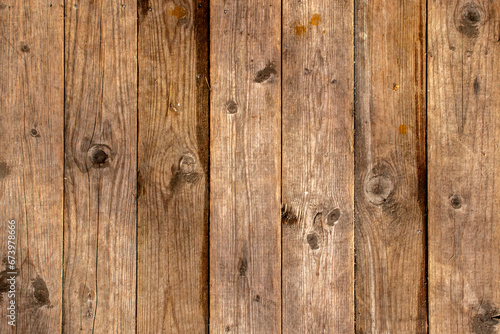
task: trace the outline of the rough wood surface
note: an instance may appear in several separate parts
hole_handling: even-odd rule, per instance
[[[356,1],[355,26],[355,95],[356,132],[355,141],[355,182],[356,312],[356,330],[361,333],[427,333],[425,226],[426,200],[426,169],[425,138],[426,118],[425,79],[426,4],[424,0],[394,2],[390,1]]]
[[[499,259],[500,213],[500,157],[499,153],[500,133],[500,46],[499,39],[500,17],[500,4],[496,1],[450,1],[429,2],[429,47],[428,51],[429,95],[429,260],[430,333],[497,333],[500,328],[498,315],[500,311],[500,263]]]
[[[282,220],[282,271],[283,333],[354,333],[354,234],[353,215],[354,167],[353,144],[354,129],[353,108],[353,1],[292,1],[284,3],[283,14],[283,116]]]
[[[138,232],[138,310],[137,329],[139,333],[206,333],[208,328],[208,119],[208,43],[208,1],[155,1],[140,1],[139,14],[139,137]]]
[[[281,14],[280,1],[274,0],[261,1],[249,0],[226,1],[215,0],[210,3],[211,22],[210,71],[211,80],[210,163],[210,318],[210,328],[212,333],[281,333],[281,276],[280,223],[281,127],[280,18]]]
[[[137,101],[137,38],[137,14],[136,1],[81,1],[67,0],[65,4],[66,17],[65,38],[65,74],[65,190],[63,332],[134,333],[136,324],[136,227]]]
[[[0,143],[0,257],[2,261],[0,269],[0,333],[55,333],[61,331],[61,299],[63,196],[63,10],[59,3],[50,5],[48,1],[40,1],[33,3],[11,0],[0,3]],[[16,254],[8,252],[8,220],[16,220]],[[16,301],[16,327],[8,325],[7,308],[11,299]],[[9,298],[8,272],[17,272],[15,299]],[[15,256],[15,267],[12,271],[7,264],[8,256]]]

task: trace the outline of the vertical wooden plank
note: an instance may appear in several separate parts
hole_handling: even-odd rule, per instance
[[[499,148],[500,138],[500,98],[497,91],[500,86],[500,4],[496,1],[474,1],[449,0],[429,3],[429,82],[429,275],[430,333],[496,333],[499,329],[499,319],[493,317],[500,314],[500,291],[497,286],[500,279],[499,245],[500,227],[500,154]]]
[[[353,63],[353,1],[291,1],[284,3],[283,14],[283,132],[282,216],[283,300],[283,333],[354,333],[354,324],[354,170],[353,139],[354,134],[353,103],[354,68]]]
[[[167,1],[152,0],[139,2],[139,132],[138,255],[138,333],[206,333],[208,329],[208,119],[208,42],[208,0],[184,1]]]
[[[426,163],[425,140],[426,119],[425,76],[426,4],[425,0],[399,1],[371,1],[357,0],[356,4],[355,25],[355,125],[356,129],[355,148],[355,182],[356,312],[356,330],[365,333],[427,333],[427,304],[425,235],[426,193]]]
[[[136,35],[137,31],[137,10],[136,1],[129,0],[93,1],[66,0],[65,51],[66,69],[65,130],[65,205],[63,327],[64,333],[90,332],[135,333],[136,297],[136,233],[137,93]]]
[[[281,135],[281,53],[281,5],[279,0],[254,1],[239,0],[233,1],[212,0],[210,4],[211,24],[210,70],[211,86],[210,134],[211,138],[210,206],[210,328],[212,333],[281,333],[280,187],[281,163],[280,159]]]
[[[22,1],[4,1],[0,6],[0,140],[0,226],[0,256],[2,260],[0,272],[0,333],[55,333],[61,331],[61,321],[63,209],[63,101],[64,94],[63,81],[63,8],[60,3],[47,1],[28,2]],[[15,248],[10,253],[8,248],[9,234],[8,223],[11,219],[15,221]],[[10,282],[11,272],[16,272],[15,287],[15,297],[11,295]],[[8,318],[8,307],[11,301],[15,302],[15,318]]]

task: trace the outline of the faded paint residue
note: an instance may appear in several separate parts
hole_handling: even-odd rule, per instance
[[[306,32],[306,27],[298,23],[294,23],[295,34],[298,36],[304,35]]]
[[[321,17],[320,14],[313,14],[309,23],[311,25],[318,26],[321,21]]]
[[[185,18],[187,14],[187,13],[186,9],[175,4],[174,3],[174,7],[170,12],[170,14],[175,17],[179,20]]]
[[[408,130],[406,125],[404,124],[400,124],[398,130],[399,128],[399,133],[402,134],[407,134],[407,130]]]

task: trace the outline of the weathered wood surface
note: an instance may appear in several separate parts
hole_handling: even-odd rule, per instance
[[[55,333],[61,330],[61,290],[63,219],[63,7],[44,1],[32,3],[13,1],[3,1],[0,7],[0,143],[0,227],[0,256],[2,260],[0,272],[0,333]],[[8,253],[8,220],[16,220],[16,254]],[[7,306],[11,299],[16,302],[16,327],[8,325]],[[15,299],[9,298],[8,272],[17,272]],[[15,257],[15,267],[12,271],[7,264],[9,254]]]
[[[362,333],[427,333],[425,226],[426,200],[426,164],[425,141],[426,118],[425,79],[426,2],[422,0],[402,2],[380,1],[356,1],[355,26],[355,95],[356,132],[355,141],[355,180],[356,316],[356,331]]]
[[[500,5],[494,1],[462,0],[392,2],[372,0],[321,1],[236,0],[46,1],[19,2],[7,0],[0,4],[0,165],[0,259],[0,333],[15,333],[426,333],[494,333],[500,331],[499,252],[499,163]],[[13,218],[17,224],[17,328],[7,325],[7,222]]]
[[[206,333],[208,329],[208,106],[209,87],[208,82],[208,0],[198,1],[141,1],[139,9],[139,82],[138,221],[138,296],[137,333]]]
[[[281,321],[280,177],[281,173],[281,100],[280,1],[275,0],[259,1],[230,1],[215,0],[210,3],[211,24],[210,67],[211,86],[210,135],[210,217],[210,328],[212,333],[280,333]]]
[[[65,5],[65,93],[65,186],[63,332],[134,333],[136,324],[136,215],[137,113],[137,14],[136,1],[82,1],[66,0]]]
[[[500,128],[500,46],[499,39],[500,17],[500,4],[495,1],[450,1],[429,2],[429,44],[428,48],[429,100],[429,276],[430,333],[497,333],[500,327],[498,318],[492,318],[500,314],[500,291],[498,287],[500,280],[499,240],[500,232],[499,215],[500,201],[500,157],[499,152]]]
[[[283,15],[283,61],[282,154],[283,158],[282,177],[282,255],[283,333],[354,333],[354,236],[353,213],[354,167],[353,144],[354,137],[353,100],[353,1],[332,2],[315,0],[304,2],[284,2]]]

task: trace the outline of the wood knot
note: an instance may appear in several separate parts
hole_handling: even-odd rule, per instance
[[[196,161],[193,155],[189,153],[187,153],[182,156],[179,162],[179,169],[181,173],[188,174],[195,172],[196,166]]]
[[[479,28],[482,21],[483,13],[482,15],[481,10],[475,3],[469,2],[462,7],[459,11],[459,16],[457,19],[457,23],[458,31],[469,38],[477,38],[479,34]]]
[[[499,322],[498,315],[498,311],[494,305],[489,301],[482,301],[479,307],[474,306],[472,310],[475,314],[470,321],[472,333],[479,334],[493,334],[497,332]]]
[[[367,198],[372,204],[376,205],[380,205],[385,203],[389,200],[393,193],[394,189],[394,184],[392,180],[388,176],[384,175],[375,175],[370,177],[366,183],[365,190],[365,194]]]
[[[40,135],[36,129],[34,128],[33,127],[30,131],[30,135],[33,137],[40,137]]]
[[[258,71],[254,79],[254,82],[258,83],[262,83],[267,81],[272,82],[273,76],[277,76],[278,72],[277,72],[275,63],[273,62],[269,62],[263,70]]]
[[[450,203],[453,208],[456,209],[460,209],[462,206],[462,198],[460,196],[456,195],[452,195],[450,199]]]
[[[32,295],[34,299],[33,305],[37,307],[48,306],[50,307],[50,298],[49,300],[50,295],[48,289],[44,280],[38,276],[33,281],[32,279],[31,286],[33,293]]]
[[[306,238],[307,242],[312,250],[316,250],[319,249],[319,239],[317,234],[315,233],[309,233]]]
[[[27,44],[23,44],[21,47],[21,51],[25,53],[31,52],[30,51],[30,49],[28,45]]]
[[[227,111],[229,114],[233,114],[237,113],[237,103],[233,100],[228,100],[226,104]]]
[[[327,220],[327,225],[332,226],[334,226],[338,221],[340,217],[341,213],[339,208],[336,208],[334,209],[328,213]]]
[[[108,145],[96,144],[91,147],[88,151],[88,156],[91,163],[94,168],[104,168],[109,166],[110,157],[111,153],[111,150]]]
[[[248,268],[248,262],[246,258],[241,258],[240,261],[239,267],[238,269],[240,276],[245,276],[247,272]]]
[[[281,213],[281,221],[283,225],[293,225],[297,224],[299,219],[298,219],[297,215],[293,212],[292,208],[287,206],[286,204],[282,204]]]

